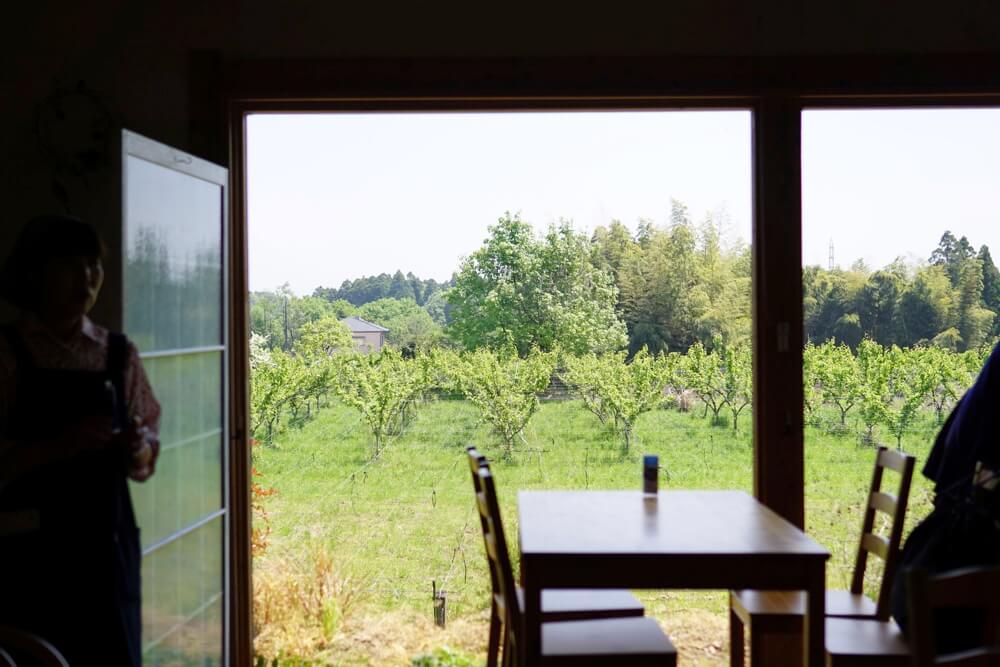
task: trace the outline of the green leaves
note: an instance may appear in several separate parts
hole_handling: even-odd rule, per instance
[[[256,439],[270,442],[280,426],[280,421],[284,410],[302,395],[302,384],[306,377],[305,366],[302,360],[280,350],[264,351],[259,340],[251,343],[251,436]]]
[[[901,448],[902,436],[916,418],[918,411],[925,401],[934,384],[934,377],[928,365],[920,362],[919,349],[904,351],[895,345],[885,351],[883,359],[886,366],[886,384],[887,394],[883,397],[884,405],[883,419],[891,433],[896,436],[897,448]]]
[[[835,405],[840,412],[840,425],[846,426],[847,413],[858,403],[862,379],[858,365],[849,347],[843,344],[838,345],[832,339],[822,345],[814,348],[813,369],[815,379],[819,386],[820,395],[823,401]]]
[[[725,381],[723,368],[717,354],[706,351],[704,347],[700,342],[696,342],[689,349],[680,366],[680,373],[684,386],[693,391],[704,404],[706,411],[711,410],[713,414],[713,419],[718,420],[720,411],[724,406],[721,393],[721,388]]]
[[[496,352],[483,349],[457,355],[444,356],[449,366],[448,374],[454,386],[465,395],[470,402],[478,408],[482,417],[499,437],[507,455],[512,454],[516,440],[523,437],[523,429],[539,406],[538,393],[544,391],[549,384],[555,365],[555,354],[533,350],[521,359],[510,349]]]
[[[325,316],[320,319],[303,325],[300,330],[300,335],[295,347],[295,352],[309,363],[322,363],[337,352],[353,351],[355,346],[349,329],[334,316]]]
[[[680,365],[682,381],[686,386],[696,393],[706,406],[706,411],[711,409],[715,422],[720,420],[719,414],[724,407],[728,408],[732,417],[733,430],[737,430],[739,417],[744,409],[751,404],[752,396],[752,367],[750,349],[746,344],[728,345],[716,338],[713,351],[707,351],[699,341],[692,345]]]
[[[412,416],[415,403],[431,385],[432,374],[428,360],[424,358],[406,360],[395,348],[387,347],[377,354],[350,354],[336,357],[333,388],[338,397],[346,404],[358,410],[373,435],[373,457],[380,454],[389,436],[400,432]]]
[[[896,439],[897,448],[901,447],[903,436],[914,424],[922,408],[929,403],[934,406],[940,422],[946,407],[956,401],[973,380],[981,364],[977,353],[957,354],[938,347],[918,347],[906,350],[895,346],[885,348],[867,338],[859,344],[857,356],[852,356],[847,348],[829,342],[808,352],[812,366],[820,369],[813,376],[820,379],[822,399],[841,408],[842,422],[850,406],[857,405],[860,419],[865,428],[862,441],[874,445],[876,426],[883,425]]]
[[[569,356],[565,359],[565,368],[560,374],[563,379],[583,401],[585,406],[604,423],[611,423],[616,431],[623,437],[623,447],[626,452],[630,450],[636,421],[640,415],[657,407],[665,401],[665,389],[673,381],[677,358],[665,355],[653,356],[644,348],[638,352],[629,363],[624,352],[614,353],[599,356],[591,354],[577,357]]]
[[[446,299],[452,307],[448,334],[467,349],[489,348],[496,350],[511,346],[523,357],[533,348],[548,351],[560,348],[573,353],[614,351],[623,348],[627,341],[625,327],[615,313],[617,290],[610,272],[594,267],[591,242],[565,222],[549,228],[544,237],[537,239],[530,224],[508,214],[490,228],[490,235],[481,247],[464,260]]]
[[[623,248],[607,246],[611,242],[610,231],[595,236],[603,255],[613,257],[621,297],[619,308],[629,328],[629,349],[633,353],[646,346],[652,353],[687,350],[696,340],[708,345],[717,337],[731,344],[749,341],[750,330],[750,252],[742,243],[725,244],[717,227],[725,221],[710,216],[698,227],[691,223],[682,204],[673,201],[670,227],[659,228],[650,224],[642,226],[637,241]]]

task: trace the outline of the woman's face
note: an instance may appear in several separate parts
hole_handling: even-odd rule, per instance
[[[69,319],[85,315],[94,306],[102,284],[104,275],[102,263],[98,257],[72,256],[51,259],[47,262],[42,271],[39,288],[40,310],[57,317]]]

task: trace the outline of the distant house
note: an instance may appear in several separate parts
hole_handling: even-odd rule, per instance
[[[342,319],[341,322],[349,328],[352,338],[355,342],[359,350],[366,353],[371,352],[380,352],[385,342],[385,337],[389,329],[367,321],[359,317],[352,316]]]

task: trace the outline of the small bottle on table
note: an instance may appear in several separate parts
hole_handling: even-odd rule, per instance
[[[647,495],[655,495],[658,491],[658,455],[643,455],[643,493]]]

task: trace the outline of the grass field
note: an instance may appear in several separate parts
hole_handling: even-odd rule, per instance
[[[488,427],[479,423],[475,409],[462,401],[433,401],[420,406],[413,422],[372,461],[370,436],[356,412],[335,402],[302,428],[286,430],[272,445],[257,447],[254,462],[263,483],[278,492],[265,500],[272,530],[268,551],[254,562],[258,654],[283,664],[408,665],[414,655],[449,646],[454,657],[424,664],[481,664],[484,655],[489,583],[464,449],[474,443],[492,460],[511,548],[516,548],[516,492],[520,489],[639,489],[642,453],[658,453],[667,473],[661,475],[661,487],[752,489],[751,416],[743,414],[739,433],[703,418],[700,408],[688,413],[660,409],[639,418],[637,447],[625,454],[618,440],[576,401],[546,401],[525,430],[525,442],[510,460],[504,460]],[[806,433],[807,530],[834,554],[828,567],[828,586],[847,588],[874,457],[872,448],[859,447],[855,433],[830,434],[829,429],[809,426]],[[642,592],[649,614],[658,617],[681,651],[685,664],[724,664],[727,638],[724,593],[679,592]],[[931,411],[903,441],[903,448],[924,460],[937,428]],[[930,484],[917,474],[911,496],[908,527],[930,510]],[[448,627],[441,631],[432,625],[431,581],[447,590]]]

